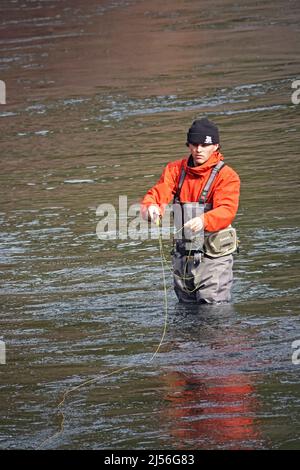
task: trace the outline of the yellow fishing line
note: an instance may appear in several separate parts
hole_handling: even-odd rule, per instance
[[[164,259],[165,259],[163,251],[162,234],[161,229],[159,232],[159,240],[160,254],[162,270],[163,283],[164,293],[164,304],[165,316],[163,332],[161,338],[160,342],[156,350],[153,354],[149,361],[150,362],[152,361],[158,352],[163,342],[166,332],[168,320],[168,306],[167,291],[166,280],[164,264]]]
[[[64,431],[65,420],[65,416],[62,407],[65,403],[66,399],[70,394],[79,389],[96,382],[101,379],[104,379],[110,376],[131,368],[137,364],[132,364],[119,368],[107,374],[103,375],[98,375],[92,379],[89,379],[78,385],[64,392],[61,400],[57,406],[57,410],[59,411],[61,418],[59,429],[56,433],[43,441],[38,445],[37,449],[43,448],[45,444],[53,441],[56,437],[61,436]],[[163,284],[164,294],[164,308],[165,312],[164,319],[164,325],[162,335],[159,343],[156,349],[149,360],[143,364],[147,364],[151,362],[155,357],[158,353],[163,343],[166,333],[168,321],[168,306],[167,291],[165,271],[164,263],[164,259],[161,228],[160,222],[158,219],[159,235],[159,245],[161,262],[162,270]]]

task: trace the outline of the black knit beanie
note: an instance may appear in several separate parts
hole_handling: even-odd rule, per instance
[[[219,144],[219,134],[217,126],[206,118],[202,118],[194,121],[187,134],[187,146],[189,143],[194,144]]]

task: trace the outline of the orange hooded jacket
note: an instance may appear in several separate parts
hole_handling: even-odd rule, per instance
[[[170,203],[176,192],[178,186],[182,164],[186,172],[186,175],[180,193],[180,202],[197,202],[213,168],[220,160],[224,160],[223,156],[217,149],[205,163],[199,166],[193,167],[188,166],[188,158],[168,163],[163,172],[157,184],[152,187],[146,194],[141,203],[141,211],[144,218],[148,217],[147,213],[149,205],[158,205],[163,215],[165,206]],[[207,196],[206,202],[212,204],[212,209],[205,213],[204,218],[204,230],[211,232],[221,230],[231,224],[234,219],[238,208],[240,188],[240,179],[236,172],[226,164],[217,175],[213,183]]]

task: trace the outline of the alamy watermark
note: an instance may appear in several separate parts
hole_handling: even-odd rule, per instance
[[[4,104],[5,106],[6,102],[6,85],[4,81],[2,80],[0,80],[0,104]]]
[[[295,350],[292,355],[292,361],[293,365],[300,365],[300,340],[294,340],[292,344],[292,349],[296,349]]]
[[[0,364],[6,364],[6,346],[4,341],[0,340]]]
[[[299,79],[293,81],[291,87],[296,90],[292,93],[291,97],[291,100],[294,105],[298,105],[300,102],[300,81]]]
[[[183,228],[184,224],[189,220],[195,217],[199,217],[203,212],[203,207],[197,202],[193,203],[164,205],[164,215],[160,220],[160,231],[157,224],[148,220],[147,207],[142,207],[137,203],[128,206],[128,199],[126,195],[120,195],[119,198],[118,208],[109,203],[104,203],[98,206],[96,210],[96,216],[100,218],[96,228],[97,237],[101,240],[111,240],[115,239],[124,240],[128,239],[137,240],[158,239],[161,235],[163,239],[180,239],[184,238],[197,243],[203,241],[203,230],[200,232],[193,232],[188,228]]]

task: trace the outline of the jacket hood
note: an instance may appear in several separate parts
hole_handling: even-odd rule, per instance
[[[184,168],[187,174],[195,176],[199,176],[204,174],[213,167],[220,161],[224,159],[223,155],[218,151],[220,150],[216,150],[210,157],[206,162],[201,165],[194,167],[192,167],[188,166],[189,157],[183,161]]]

